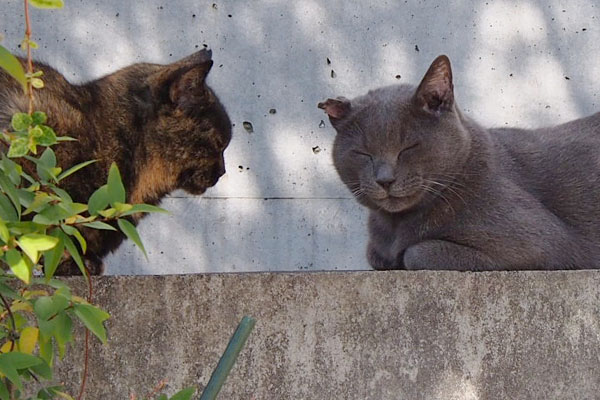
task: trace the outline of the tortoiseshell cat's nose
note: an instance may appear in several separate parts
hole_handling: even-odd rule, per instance
[[[218,178],[219,178],[226,173],[226,171],[224,159],[225,158],[221,157],[218,162],[217,171]]]

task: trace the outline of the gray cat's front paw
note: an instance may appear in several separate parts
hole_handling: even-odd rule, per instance
[[[447,241],[439,240],[428,240],[416,244],[407,248],[404,253],[403,260],[406,269],[413,270],[420,270],[424,269],[435,270],[458,270],[462,271],[487,270],[492,270],[499,269],[498,263],[484,253],[476,249]]]
[[[376,270],[382,270],[401,269],[393,265],[394,263],[387,260],[376,252],[376,251],[372,246],[368,246],[367,253],[367,259],[372,268]]]
[[[430,266],[425,265],[428,261],[427,262],[428,257],[427,256],[419,244],[408,247],[405,251],[403,257],[403,261],[404,265],[407,270],[417,270],[430,268]]]

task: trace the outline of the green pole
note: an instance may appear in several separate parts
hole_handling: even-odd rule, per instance
[[[244,316],[238,326],[222,356],[199,400],[215,400],[231,369],[235,363],[238,356],[255,325],[256,321],[252,317]]]

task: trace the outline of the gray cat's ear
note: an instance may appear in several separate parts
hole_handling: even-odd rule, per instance
[[[434,60],[417,89],[413,99],[413,101],[418,108],[436,116],[440,115],[444,112],[452,110],[454,102],[454,98],[451,66],[448,57],[444,55],[440,55]]]
[[[173,63],[162,67],[156,72],[147,78],[147,82],[154,96],[162,96],[168,94],[170,100],[177,105],[184,107],[197,98],[204,95],[204,82],[213,64],[211,50],[204,49]]]
[[[333,123],[342,119],[348,115],[351,109],[351,103],[347,98],[343,97],[338,97],[335,99],[328,99],[324,102],[318,103],[318,108],[323,109],[329,117],[331,122]]]

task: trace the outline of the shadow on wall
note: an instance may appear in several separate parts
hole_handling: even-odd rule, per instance
[[[590,61],[600,56],[599,8],[592,0],[562,1],[491,1],[486,3],[433,1],[377,2],[329,2],[307,1],[290,3],[282,0],[197,2],[189,0],[174,3],[152,0],[139,4],[114,1],[68,3],[64,10],[34,14],[34,38],[43,45],[37,54],[76,81],[92,79],[134,62],[172,62],[206,45],[213,49],[215,64],[208,80],[227,108],[235,125],[233,141],[226,152],[227,174],[201,200],[177,192],[164,204],[174,212],[172,217],[154,216],[143,221],[140,227],[152,260],[148,265],[129,243],[109,259],[109,272],[155,273],[248,270],[365,269],[364,246],[366,236],[364,211],[355,204],[332,168],[331,149],[334,133],[317,103],[330,96],[353,97],[375,87],[397,83],[418,83],[431,61],[439,54],[448,54],[453,63],[457,101],[467,115],[488,126],[515,125],[529,127],[558,123],[596,111],[600,82],[600,63]],[[7,45],[19,42],[22,35],[18,17],[3,24]],[[22,13],[20,1],[8,0],[3,6],[8,16]],[[252,124],[251,132],[243,126],[244,120]]]

